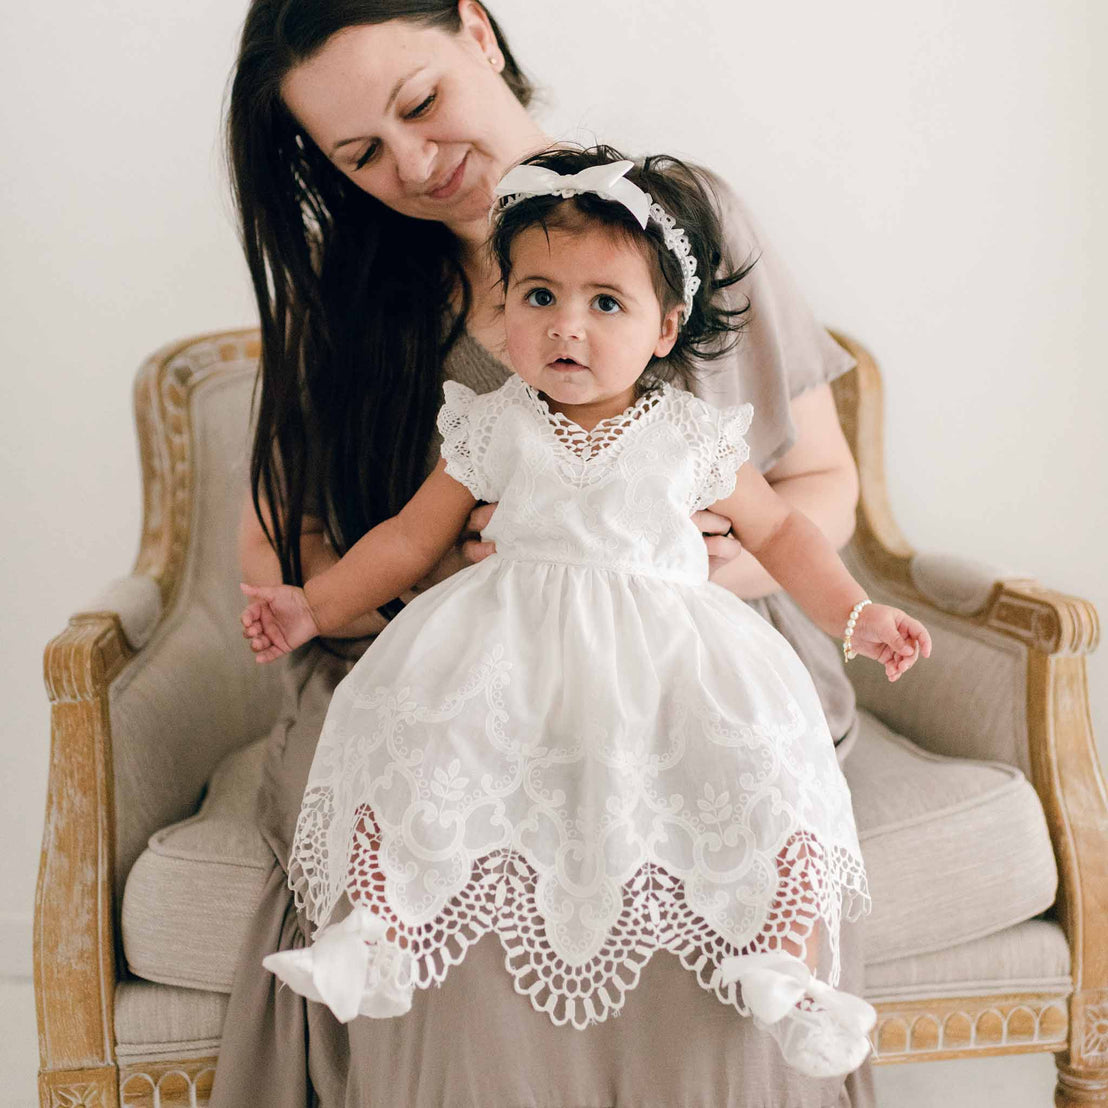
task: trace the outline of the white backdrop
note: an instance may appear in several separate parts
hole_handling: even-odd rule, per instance
[[[594,135],[632,151],[666,150],[706,162],[732,181],[784,255],[820,317],[869,344],[887,374],[889,492],[899,522],[916,547],[961,552],[1034,574],[1052,586],[1090,598],[1108,614],[1102,549],[1108,470],[1099,448],[1108,395],[1101,363],[1108,344],[1106,78],[1092,60],[1108,46],[1108,7],[1099,0],[935,0],[919,5],[873,0],[795,0],[791,4],[653,0],[492,0],[518,56],[546,91],[545,119],[556,136]],[[140,532],[139,472],[130,409],[131,376],[145,353],[179,336],[252,322],[253,310],[221,169],[217,124],[244,3],[221,0],[151,5],[145,0],[60,0],[47,6],[7,4],[0,18],[0,366],[0,517],[7,521],[2,582],[6,660],[0,675],[0,844],[0,973],[28,972],[30,911],[41,831],[48,745],[48,709],[41,679],[41,647],[105,581],[128,572]],[[1108,749],[1108,671],[1104,651],[1090,665],[1100,749]]]

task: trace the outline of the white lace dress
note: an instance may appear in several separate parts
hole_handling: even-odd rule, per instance
[[[849,793],[810,677],[786,641],[743,602],[708,580],[706,546],[690,514],[730,493],[746,450],[751,405],[721,410],[665,384],[589,434],[548,408],[537,392],[515,377],[484,396],[449,381],[439,423],[448,473],[497,509],[483,537],[496,543],[496,553],[420,595],[391,622],[334,693],[309,776],[290,858],[289,883],[316,928],[340,918],[352,904],[368,906],[392,925],[420,988],[439,982],[483,934],[496,930],[517,989],[556,1023],[584,1027],[616,1013],[654,951],[667,948],[722,1002],[746,1013],[736,984],[721,984],[718,963],[731,954],[778,949],[787,936],[802,943],[819,919],[832,957],[827,979],[838,981],[838,928],[844,910],[852,919],[869,905]]]

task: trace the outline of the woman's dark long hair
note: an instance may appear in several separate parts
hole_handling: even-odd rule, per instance
[[[396,513],[421,484],[438,404],[442,361],[462,329],[470,295],[454,236],[440,223],[403,217],[354,185],[329,162],[287,110],[279,94],[282,81],[293,68],[314,56],[334,34],[348,27],[401,19],[455,33],[462,29],[457,0],[253,0],[247,15],[231,89],[226,135],[231,179],[260,317],[262,350],[250,475],[254,507],[279,558],[285,582],[303,583],[300,544],[306,507],[323,516],[329,541],[341,553],[379,521]],[[532,87],[515,62],[499,27],[489,16],[505,64],[502,76],[524,107],[531,101]],[[449,307],[451,290],[461,285],[463,310],[454,318]]]

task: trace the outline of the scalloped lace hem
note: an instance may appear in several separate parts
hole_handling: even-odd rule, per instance
[[[528,997],[535,1011],[547,1014],[554,1024],[581,1029],[617,1016],[653,954],[660,949],[675,954],[701,987],[742,1015],[748,1015],[738,985],[721,981],[720,964],[733,955],[786,950],[806,959],[808,942],[817,924],[824,924],[831,963],[826,982],[837,986],[840,974],[839,926],[843,918],[854,920],[869,910],[870,900],[861,860],[837,846],[827,853],[808,832],[796,832],[778,854],[781,873],[776,895],[758,932],[730,941],[686,902],[684,881],[655,862],[646,863],[622,886],[623,904],[616,922],[605,935],[597,953],[575,964],[558,954],[552,946],[536,892],[539,875],[520,851],[507,848],[474,860],[470,878],[431,922],[405,924],[385,897],[385,879],[379,865],[380,832],[367,809],[363,809],[355,832],[346,897],[351,904],[367,906],[390,925],[384,939],[413,954],[413,983],[420,989],[443,984],[451,967],[460,964],[470,947],[491,931],[497,933],[516,992]],[[327,920],[311,913],[310,870],[290,863],[289,882],[298,905],[319,925]]]

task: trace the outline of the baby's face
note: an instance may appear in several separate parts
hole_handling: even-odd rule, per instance
[[[663,316],[653,286],[648,260],[635,245],[601,228],[572,231],[551,228],[549,239],[542,227],[530,227],[519,235],[512,245],[512,270],[506,291],[505,318],[509,359],[520,377],[547,396],[560,409],[586,405],[602,419],[623,411],[634,399],[634,385],[653,355],[661,358],[670,352],[677,336],[679,307]]]

